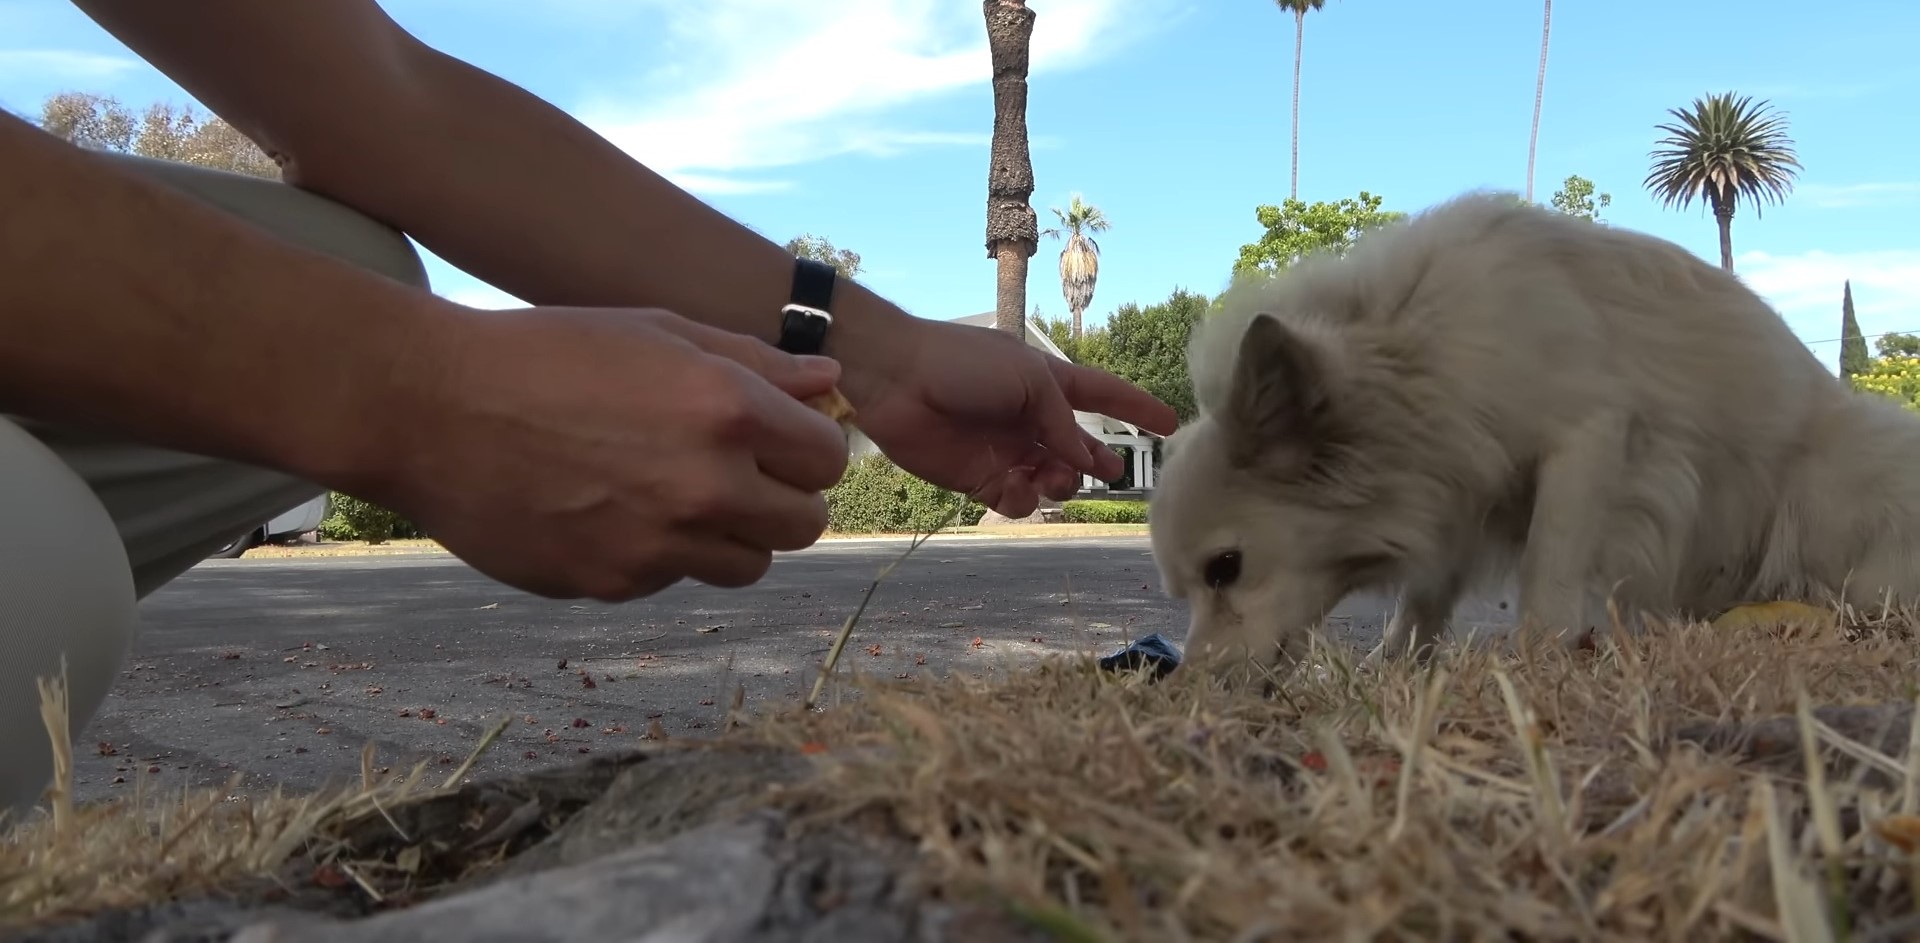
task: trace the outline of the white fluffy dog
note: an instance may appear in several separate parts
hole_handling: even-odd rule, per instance
[[[1201,416],[1171,437],[1150,510],[1152,545],[1166,591],[1190,604],[1189,660],[1248,660],[1270,669],[1295,659],[1330,607],[1357,590],[1398,589],[1382,650],[1427,658],[1464,590],[1517,567],[1520,626],[1581,635],[1606,621],[1609,597],[1625,618],[1711,615],[1744,601],[1911,603],[1920,584],[1920,419],[1888,400],[1847,391],[1770,308],[1735,278],[1670,242],[1533,207],[1504,194],[1470,194],[1363,237],[1344,258],[1310,257],[1271,281],[1235,288],[1190,341],[1190,366]]]

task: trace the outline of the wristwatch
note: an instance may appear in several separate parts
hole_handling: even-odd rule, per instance
[[[833,320],[830,310],[837,274],[832,266],[814,259],[797,258],[789,303],[782,308],[780,333],[776,346],[787,353],[798,355],[818,355],[823,348]]]

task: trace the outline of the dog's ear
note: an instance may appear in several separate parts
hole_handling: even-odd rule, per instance
[[[1224,417],[1236,430],[1231,438],[1234,463],[1244,468],[1259,467],[1282,473],[1308,459],[1323,433],[1330,405],[1329,371],[1324,355],[1312,343],[1272,315],[1263,312],[1254,316],[1246,328],[1238,350]]]

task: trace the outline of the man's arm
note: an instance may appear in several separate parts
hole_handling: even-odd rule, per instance
[[[378,418],[404,415],[407,384],[430,381],[412,352],[456,320],[480,315],[324,255],[290,246],[243,222],[0,113],[0,200],[7,222],[0,230],[0,412],[94,427],[160,445],[274,467],[326,482],[366,463],[369,450],[385,448]],[[296,385],[282,382],[286,365],[262,353],[281,350],[330,350],[332,368]]]
[[[792,257],[780,247],[674,186],[568,115],[516,86],[419,43],[370,0],[287,3],[227,0],[158,4],[145,0],[75,0],[77,6],[243,132],[287,158],[286,178],[402,230],[448,261],[535,305],[653,306],[773,343],[792,280]],[[909,316],[865,288],[843,281],[836,292],[836,324],[826,352],[847,366],[846,386],[856,397],[863,363],[885,360],[889,333]]]

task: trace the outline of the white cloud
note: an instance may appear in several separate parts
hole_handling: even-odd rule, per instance
[[[951,0],[842,0],[824,5],[786,0],[642,0],[660,13],[670,63],[656,68],[633,89],[610,90],[572,110],[581,119],[657,171],[693,191],[709,193],[758,192],[784,185],[763,175],[767,171],[846,154],[892,156],[925,147],[986,144],[987,130],[918,128],[905,107],[959,89],[988,90],[992,71],[980,6]],[[1053,0],[1037,5],[1030,74],[1036,79],[1110,56],[1146,29],[1165,27],[1175,15],[1159,11],[1173,0]]]
[[[1755,250],[1736,257],[1736,270],[1743,281],[1770,302],[1829,367],[1836,367],[1839,345],[1843,284],[1851,280],[1856,313],[1862,332],[1870,336],[1888,332],[1920,332],[1920,247],[1843,253],[1817,251],[1795,255],[1775,255]]]
[[[1826,184],[1816,183],[1796,185],[1793,194],[1797,201],[1803,201],[1819,208],[1852,208],[1905,203],[1920,198],[1920,181],[1878,182],[1847,184]]]
[[[63,81],[100,81],[145,67],[144,63],[134,57],[54,49],[34,49],[30,50],[0,50],[0,75],[12,74],[43,79],[57,79]]]

